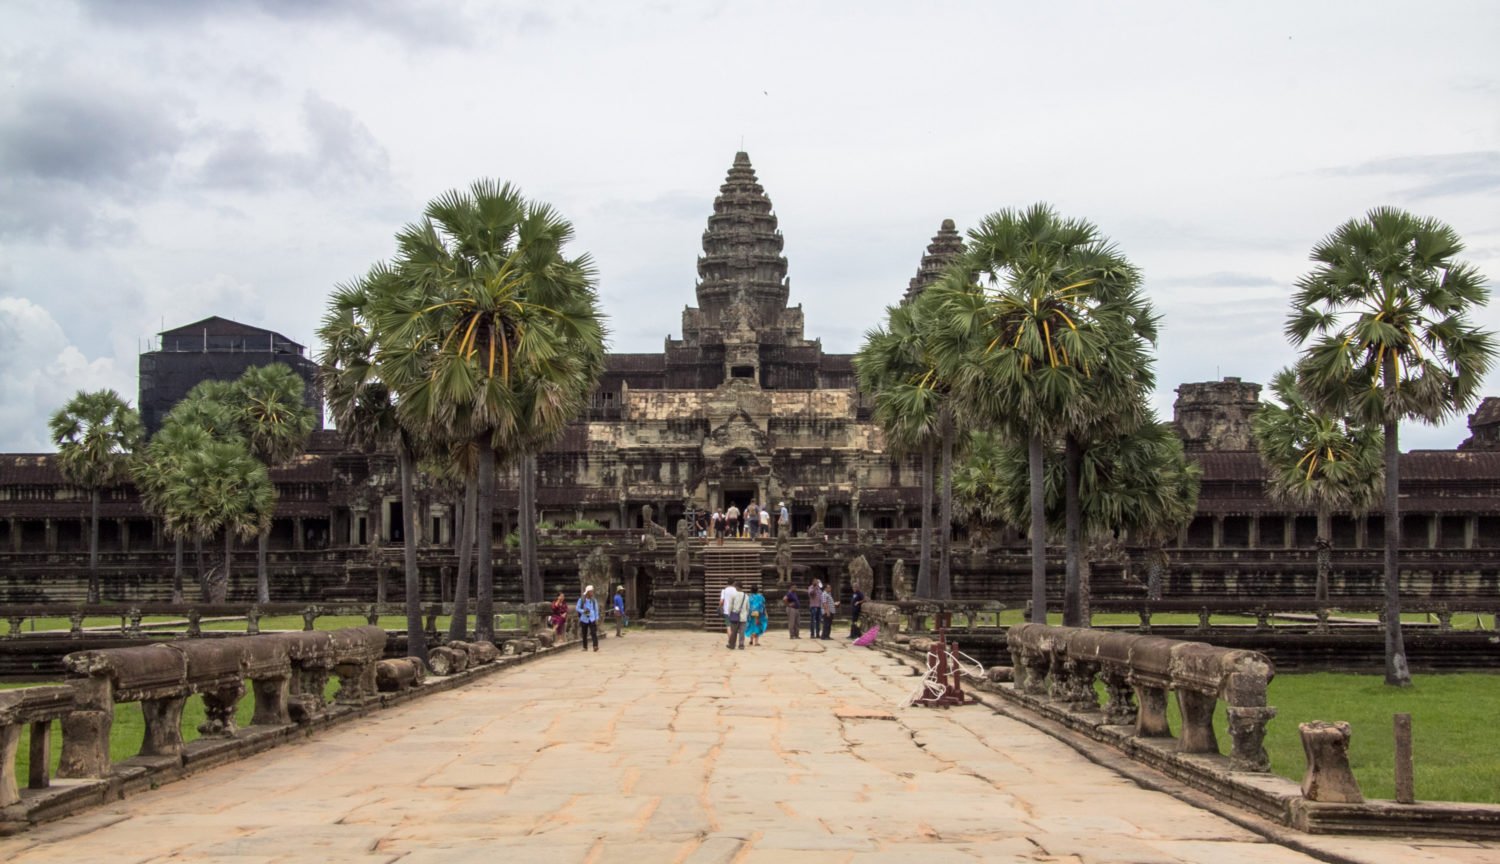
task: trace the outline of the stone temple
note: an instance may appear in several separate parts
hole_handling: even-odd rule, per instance
[[[539,524],[548,530],[586,518],[607,527],[611,578],[628,585],[634,614],[647,612],[655,589],[678,582],[672,543],[643,544],[643,507],[652,507],[654,522],[671,530],[688,508],[786,502],[799,535],[822,505],[824,538],[809,538],[794,551],[799,571],[836,578],[855,554],[864,554],[875,569],[877,595],[888,595],[895,561],[913,567],[920,514],[919,457],[893,458],[856,383],[851,355],[827,353],[805,333],[802,309],[793,300],[777,217],[746,153],[737,153],[712,205],[698,260],[697,305],[682,312],[681,339],[668,339],[660,353],[613,353],[589,407],[538,461]],[[1264,472],[1248,430],[1260,385],[1230,378],[1181,385],[1173,419],[1189,454],[1204,470],[1198,513],[1172,546],[1174,593],[1265,591],[1310,595],[1316,514],[1278,507],[1265,495]],[[332,430],[318,430],[301,456],[271,472],[280,494],[270,536],[273,596],[291,599],[376,596],[374,574],[387,577],[400,566],[402,506],[393,454],[355,452]],[[1494,594],[1500,535],[1500,401],[1492,396],[1469,418],[1473,436],[1456,451],[1412,451],[1402,461],[1403,572],[1415,591]],[[88,493],[64,482],[48,454],[0,454],[0,603],[66,602],[81,599],[88,540]],[[213,318],[163,333],[163,350],[142,355],[142,404],[157,404],[162,387],[190,388],[193,363],[206,372],[275,357],[302,360],[302,347],[270,331]],[[106,492],[100,533],[105,592],[151,602],[168,595],[172,546],[128,484]],[[968,547],[954,562],[954,591],[959,598],[1008,599],[1025,597],[1030,552],[1013,531]],[[455,567],[455,488],[423,476],[417,491],[420,558],[425,597],[442,598]],[[1335,593],[1379,596],[1382,515],[1375,512],[1334,515]],[[944,220],[904,291],[908,299],[932,283],[963,244],[954,223]],[[578,560],[588,539],[542,544],[543,580],[576,593]],[[517,478],[513,469],[501,478],[492,520],[497,539],[517,526]],[[497,540],[497,596],[519,598],[518,558]],[[1120,565],[1096,567],[1095,594],[1133,597],[1141,588],[1122,579]],[[707,591],[701,554],[693,552],[688,582]],[[253,596],[253,586],[238,576],[231,597]],[[773,548],[760,552],[763,572],[773,574]],[[235,571],[252,574],[253,543]],[[901,302],[904,292],[894,284],[885,302]]]

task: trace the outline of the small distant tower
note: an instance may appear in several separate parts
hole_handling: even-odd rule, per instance
[[[932,239],[922,259],[916,276],[912,278],[902,301],[903,305],[912,302],[929,286],[937,282],[950,263],[956,259],[963,251],[963,242],[952,219],[944,219],[937,234]]]
[[[1475,412],[1469,415],[1468,424],[1471,434],[1469,438],[1457,446],[1459,450],[1500,450],[1500,397],[1485,397]]]
[[[1256,449],[1250,420],[1258,406],[1259,384],[1241,381],[1239,377],[1225,377],[1222,381],[1185,383],[1177,388],[1177,398],[1174,404],[1174,422],[1187,452],[1226,451],[1244,451]]]

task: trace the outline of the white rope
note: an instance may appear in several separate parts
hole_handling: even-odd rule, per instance
[[[936,674],[936,666],[930,654],[927,667],[918,685],[903,703],[903,707],[908,707],[914,704],[926,694],[927,699],[940,699],[948,690],[948,686],[939,680]],[[955,652],[952,648],[946,648],[946,658],[950,669],[971,678],[982,679],[984,675],[984,668],[979,662],[962,651]]]

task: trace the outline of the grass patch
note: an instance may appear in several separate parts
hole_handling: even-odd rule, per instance
[[[1366,798],[1394,798],[1394,751],[1392,718],[1395,713],[1411,713],[1417,800],[1500,803],[1500,738],[1491,729],[1493,706],[1500,704],[1500,675],[1458,674],[1415,676],[1412,689],[1386,687],[1381,676],[1312,673],[1278,675],[1268,689],[1268,703],[1278,708],[1278,715],[1270,722],[1265,743],[1274,773],[1300,783],[1307,764],[1297,727],[1300,723],[1316,721],[1345,721],[1351,724],[1349,763]],[[1214,725],[1221,752],[1227,756],[1230,743],[1225,710],[1221,704],[1215,712]],[[1180,717],[1176,700],[1171,698],[1167,712],[1174,736],[1180,734]]]

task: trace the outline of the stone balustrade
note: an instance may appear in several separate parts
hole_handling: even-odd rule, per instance
[[[339,677],[338,702],[359,703],[376,695],[376,665],[384,653],[388,634],[379,627],[365,626],[325,632],[301,632],[196,640],[76,652],[63,658],[72,679],[60,688],[73,694],[68,708],[57,715],[62,721],[63,743],[58,775],[73,778],[100,778],[110,771],[109,742],[115,704],[139,702],[146,726],[138,756],[180,759],[183,751],[182,712],[188,697],[201,695],[207,719],[197,729],[205,737],[233,738],[236,734],[235,712],[249,679],[256,695],[252,725],[279,725],[316,719],[327,713],[326,686],[330,674]]]
[[[1266,704],[1266,689],[1275,672],[1269,660],[1258,652],[1216,647],[1202,643],[1124,633],[1034,624],[1011,625],[1006,638],[1015,671],[1016,687],[1025,693],[1057,703],[1071,710],[1088,711],[1100,709],[1093,684],[1096,677],[1104,683],[1107,700],[1102,712],[1110,725],[1133,725],[1137,737],[1170,737],[1167,719],[1167,694],[1176,692],[1182,719],[1182,732],[1177,748],[1182,753],[1218,753],[1218,745],[1212,722],[1217,702],[1226,702],[1231,738],[1230,762],[1232,770],[1262,772],[1269,770],[1269,760],[1263,745],[1266,725],[1277,712]]]
[[[16,767],[22,728],[30,726],[29,766],[28,789],[42,789],[50,786],[51,721],[66,717],[75,709],[76,694],[73,688],[65,685],[56,685],[0,691],[0,809],[20,801]]]

